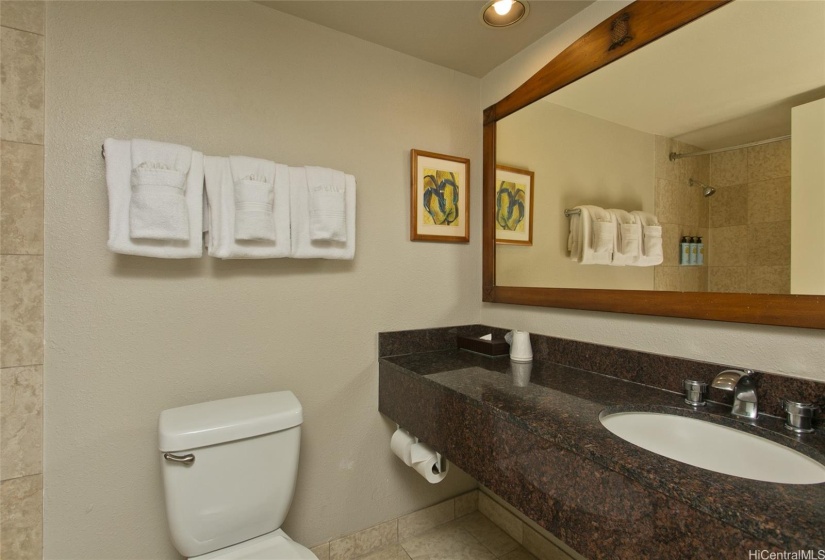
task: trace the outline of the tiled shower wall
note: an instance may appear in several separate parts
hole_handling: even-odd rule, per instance
[[[741,292],[786,294],[790,292],[791,218],[791,140],[779,142],[711,155],[710,179],[717,192],[710,200],[710,239],[714,249],[709,252],[709,290],[717,292]]]
[[[0,502],[0,558],[23,560],[42,557],[42,487],[43,319],[43,262],[44,72],[44,3],[37,1],[2,1],[0,5],[0,142],[0,377]]]
[[[685,153],[699,151],[699,148],[657,135],[655,143],[655,188],[654,199],[655,213],[663,227],[663,249],[664,259],[662,265],[655,267],[654,276],[654,289],[666,291],[707,291],[708,281],[708,266],[683,266],[679,265],[680,241],[683,236],[702,236],[706,255],[710,251],[710,242],[708,235],[708,217],[709,213],[708,198],[703,197],[701,188],[688,186],[690,177],[706,184],[710,181],[710,156],[700,156],[669,161],[670,152]]]

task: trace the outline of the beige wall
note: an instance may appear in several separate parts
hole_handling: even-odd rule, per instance
[[[711,154],[711,184],[718,190],[710,199],[710,227],[708,256],[709,272],[708,282],[710,291],[790,294],[791,234],[791,140]]]
[[[43,264],[44,66],[44,11],[42,2],[3,2],[0,6],[0,64],[2,71],[0,128],[0,270],[0,449],[0,558],[22,560],[41,558],[42,548],[42,502],[43,472],[42,449],[43,368]]]
[[[481,322],[567,338],[708,361],[716,361],[755,369],[825,381],[825,331],[641,316],[494,304],[482,304],[480,314]],[[481,80],[482,107],[489,106],[511,91],[576,38],[621,8],[626,3],[604,0],[595,3],[523,52],[500,66]]]
[[[559,106],[549,102],[538,102],[500,121],[497,127],[497,164],[529,170],[535,172],[533,246],[498,245],[496,251],[498,284],[510,286],[653,289],[653,267],[583,266],[572,261],[567,250],[569,221],[563,209],[589,203],[600,207],[653,212],[654,136]]]
[[[301,465],[296,495],[284,530],[309,546],[443,500],[476,485],[455,469],[443,484],[431,486],[387,451],[393,426],[377,412],[377,332],[467,323],[477,319],[480,295],[480,196],[474,196],[471,244],[409,242],[409,149],[416,148],[472,158],[473,191],[480,192],[481,116],[478,100],[478,80],[291,17],[253,3],[54,2],[48,4],[46,178],[46,449],[45,556],[53,559],[176,558],[166,529],[156,432],[157,415],[166,408],[212,399],[291,388],[304,405]],[[209,154],[240,154],[269,158],[291,165],[313,164],[342,169],[358,179],[358,249],[354,262],[279,260],[224,262],[209,258],[179,262],[114,255],[106,249],[107,205],[100,145],[105,137],[145,137],[191,145]]]
[[[656,135],[655,150],[655,213],[663,227],[663,263],[655,268],[655,289],[662,291],[707,291],[707,262],[702,265],[680,265],[680,243],[683,236],[702,236],[706,257],[709,249],[708,230],[709,199],[704,197],[702,188],[689,186],[690,177],[705,184],[709,183],[709,155],[669,160],[670,152],[687,153],[698,151],[697,147]]]
[[[822,160],[825,149],[825,98],[793,108],[792,113],[792,148],[791,209],[792,216],[791,245],[792,249],[790,282],[791,294],[825,294],[825,246],[822,242],[825,237],[825,188],[825,165]]]
[[[45,555],[49,558],[176,558],[166,531],[155,434],[157,415],[162,409],[198,401],[285,388],[293,389],[306,407],[299,485],[285,530],[309,546],[458,494],[475,483],[455,471],[443,486],[429,486],[386,452],[392,427],[377,412],[376,332],[481,321],[580,340],[726,363],[825,380],[825,332],[480,303],[480,196],[473,196],[470,246],[408,242],[409,149],[414,147],[472,158],[473,192],[480,193],[481,111],[527,78],[554,53],[627,2],[597,3],[480,81],[248,3],[52,3],[48,4],[46,178],[46,296]],[[359,181],[358,253],[354,262],[298,261],[222,262],[211,259],[175,262],[112,255],[105,248],[107,213],[100,145],[104,137],[144,136],[189,144],[212,154],[242,153],[291,163],[329,165],[355,174]]]

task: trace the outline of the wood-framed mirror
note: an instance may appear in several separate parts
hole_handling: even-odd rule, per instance
[[[483,168],[483,301],[488,302],[735,322],[823,329],[825,324],[825,291],[812,295],[798,295],[791,293],[732,293],[717,291],[665,291],[661,289],[602,289],[570,287],[547,287],[497,284],[496,217],[496,164],[523,167],[518,161],[499,161],[497,151],[497,135],[502,120],[635,51],[705,16],[713,19],[714,11],[727,5],[732,0],[708,0],[654,1],[642,0],[632,3],[589,31],[552,60],[516,90],[484,111]],[[541,196],[542,177],[536,173],[536,200]],[[817,243],[825,257],[825,238]]]

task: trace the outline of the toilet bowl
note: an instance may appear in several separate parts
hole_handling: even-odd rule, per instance
[[[159,420],[159,446],[167,517],[174,547],[186,558],[201,560],[318,560],[311,551],[291,539],[281,528],[293,497],[298,469],[302,407],[290,390],[201,403],[163,411]]]

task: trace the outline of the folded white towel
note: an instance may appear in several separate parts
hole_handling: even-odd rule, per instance
[[[345,197],[346,241],[330,240],[312,240],[310,233],[310,207],[306,167],[290,167],[291,223],[292,245],[292,258],[318,258],[350,260],[354,258],[355,250],[356,186],[355,178],[351,175],[345,175]]]
[[[589,209],[592,220],[592,247],[594,253],[613,253],[614,241],[616,233],[616,225],[613,220],[613,216],[608,211],[596,206],[590,206]]]
[[[133,167],[132,154],[132,142],[125,140],[105,139],[104,144],[106,179],[109,202],[109,225],[108,248],[113,252],[131,255],[164,258],[199,258],[202,254],[203,160],[203,155],[199,152],[192,151],[189,156],[190,164],[187,169],[184,198],[188,225],[188,235],[186,240],[166,240],[133,238],[130,234],[130,209],[132,196],[131,179]],[[174,161],[171,168],[175,168]]]
[[[273,218],[269,225],[273,228],[272,239],[245,240],[236,238],[236,212],[235,185],[230,158],[225,157],[205,156],[204,164],[209,211],[209,223],[210,227],[207,239],[208,255],[224,259],[255,258],[275,258],[288,257],[291,251],[290,234],[290,195],[289,170],[287,166],[273,163]]]
[[[131,191],[129,222],[130,235],[133,239],[188,240],[190,236],[187,204],[185,196],[186,178],[190,168],[192,156],[192,149],[185,146],[148,140],[135,139],[131,141]]]
[[[614,243],[613,256],[611,264],[615,266],[621,266],[630,265],[636,262],[641,256],[641,248],[642,230],[638,218],[623,210],[619,209],[609,209],[608,212],[610,212],[616,225],[616,233]]]
[[[345,193],[346,189],[344,172],[320,167],[307,166],[306,171],[308,192],[309,214],[309,234],[311,240],[324,240],[347,241],[345,202]]]
[[[229,156],[234,188],[234,236],[236,240],[267,240],[274,241],[276,237],[274,218],[274,208],[276,164],[271,161],[241,156]]]
[[[580,214],[573,214],[570,218],[570,234],[568,238],[568,247],[571,259],[581,264],[599,264],[610,265],[612,258],[612,246],[615,235],[615,225],[612,220],[609,213],[600,207],[588,205],[574,207],[580,210]],[[597,223],[598,232],[594,237],[594,223]],[[594,241],[598,244],[599,252],[594,251]],[[598,216],[599,220],[594,220],[594,215]]]
[[[633,266],[654,266],[663,263],[662,234],[662,228],[655,215],[640,211],[634,211],[630,213],[637,217],[642,227],[642,233],[641,256],[636,262],[632,263]]]

